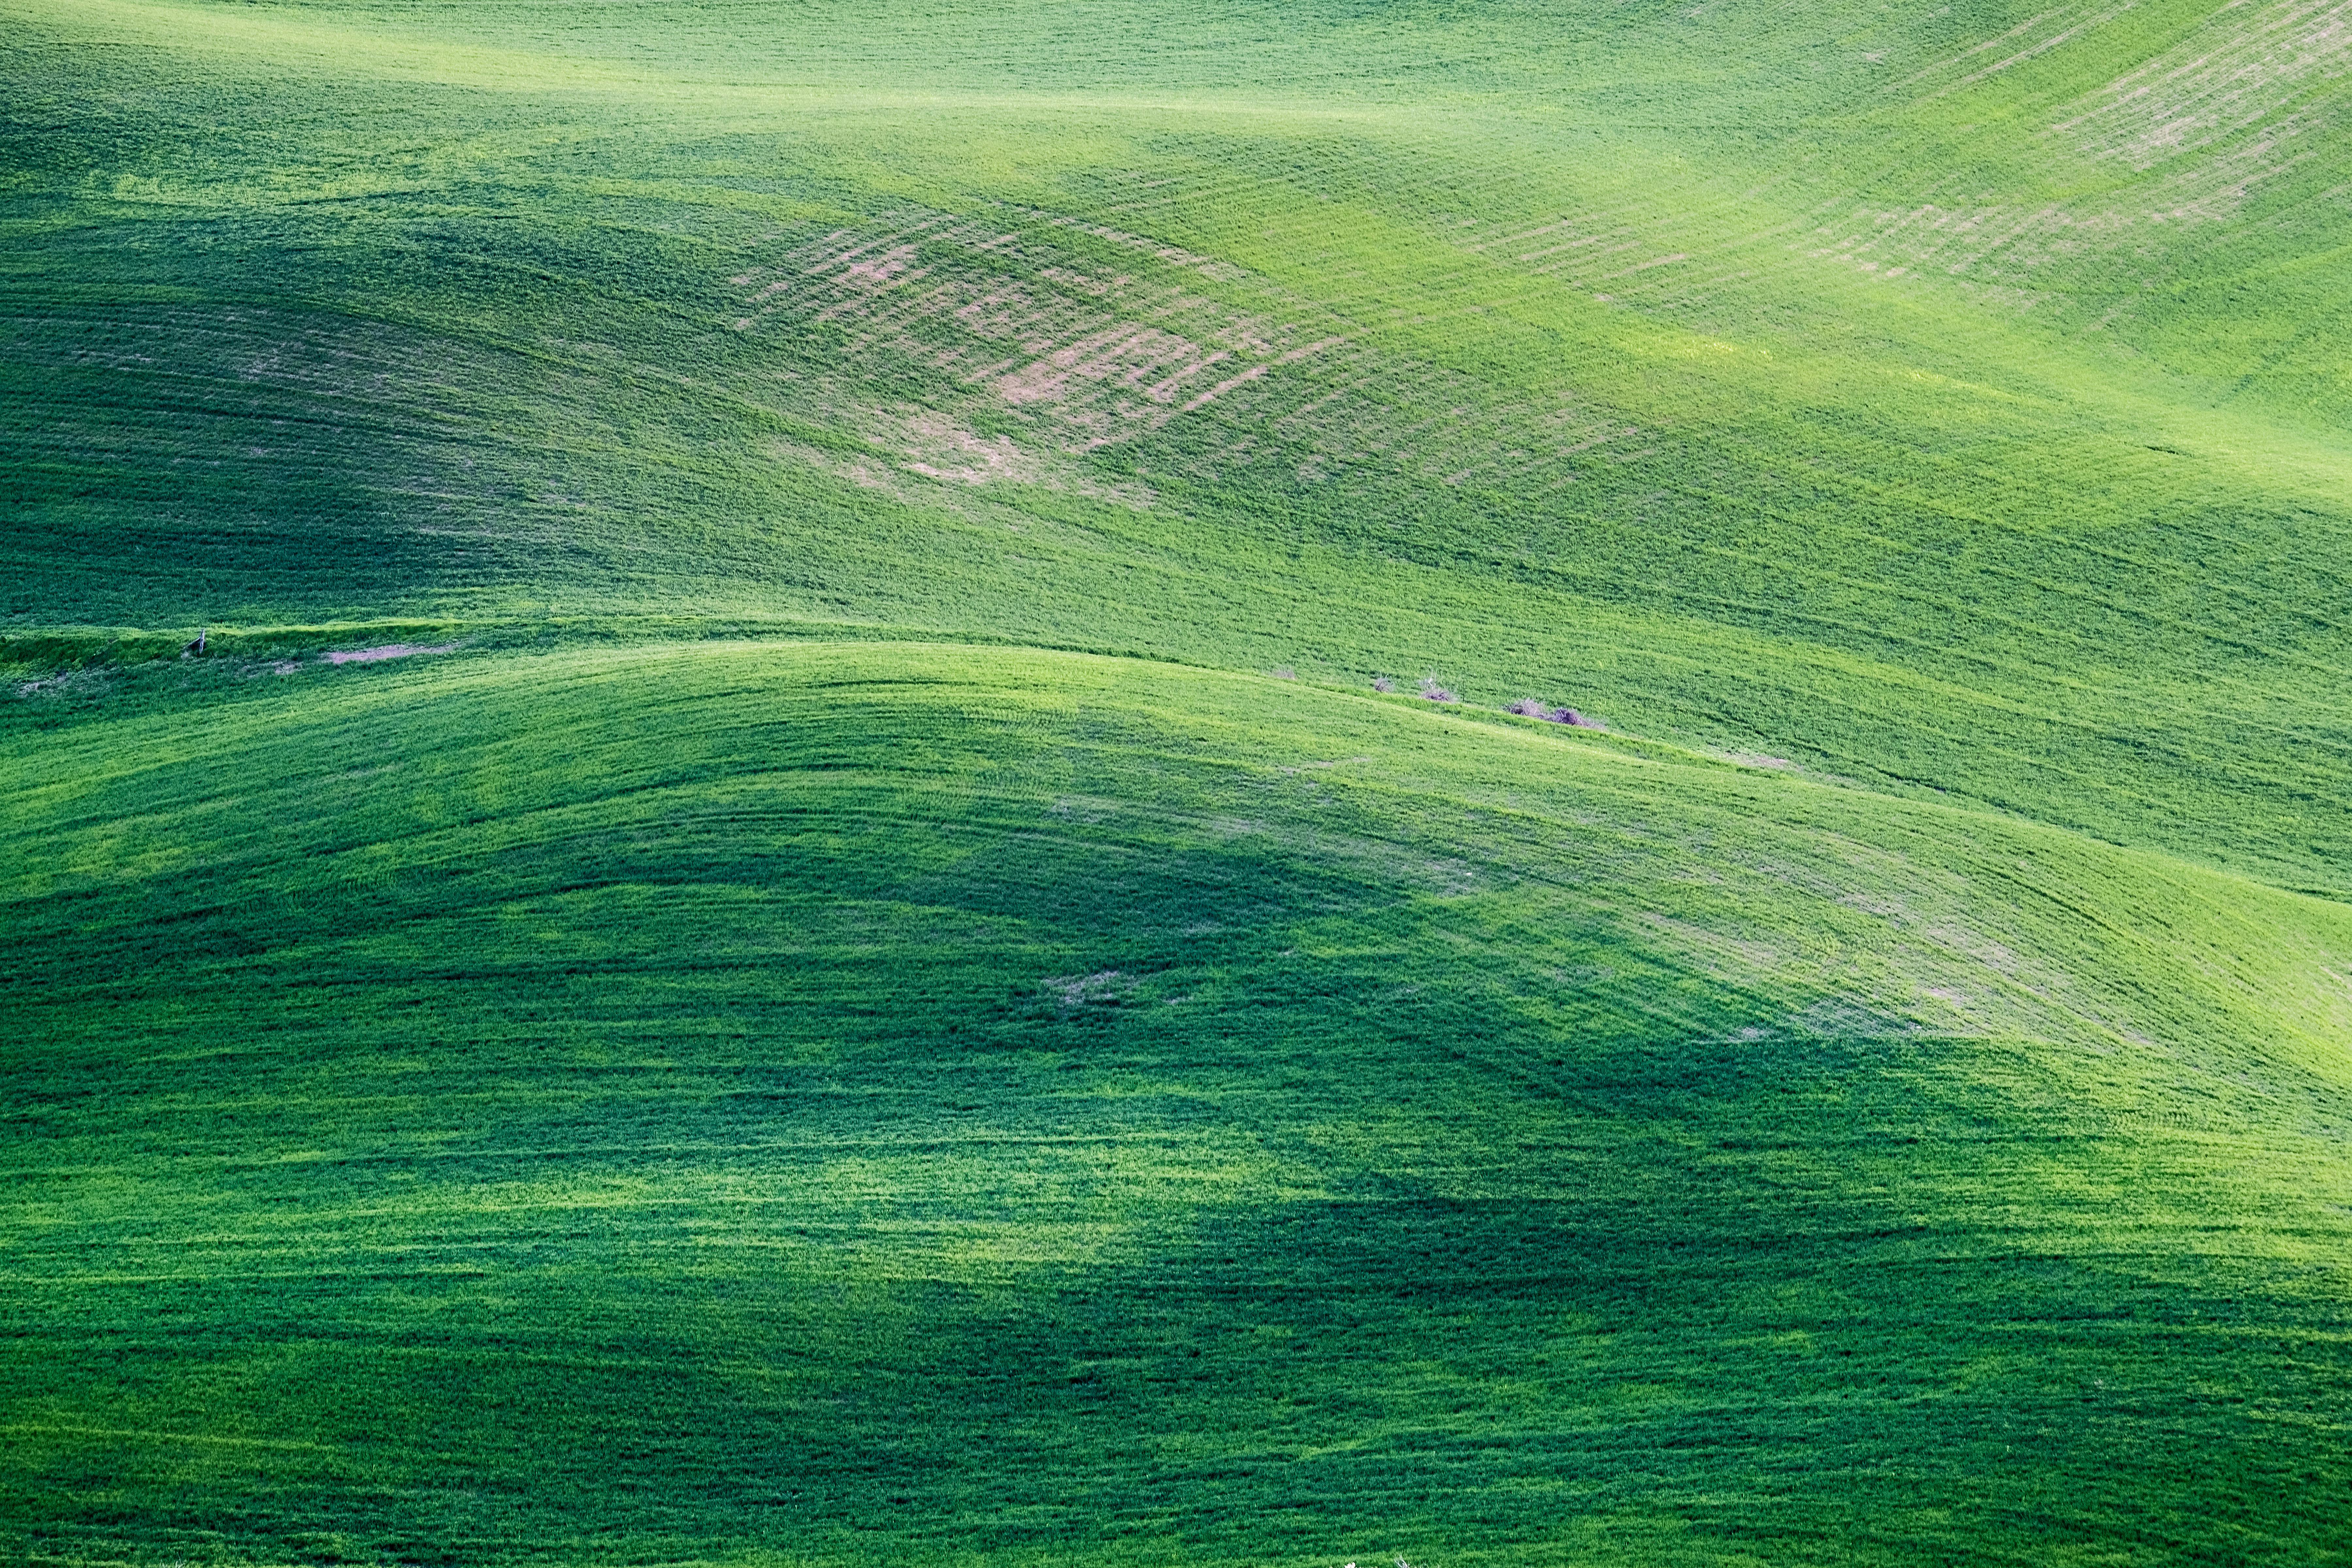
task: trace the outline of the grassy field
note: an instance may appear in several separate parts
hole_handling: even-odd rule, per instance
[[[1822,5],[355,4],[0,0],[0,1554],[67,1563],[2352,1563],[2352,11],[2322,4]]]

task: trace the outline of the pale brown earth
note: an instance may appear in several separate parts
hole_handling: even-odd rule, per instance
[[[2239,1],[2221,6],[2201,28],[2173,48],[2076,101],[2040,133],[2052,149],[2146,174],[2242,132],[2250,139],[2192,162],[2120,199],[2109,197],[2027,205],[1973,202],[1938,193],[1913,205],[1893,208],[1864,203],[1795,243],[1803,254],[1891,279],[1930,269],[1958,279],[1981,298],[2027,311],[2042,302],[2035,274],[2074,257],[2147,246],[2180,226],[2221,224],[2235,218],[2259,186],[2318,155],[2315,134],[2328,122],[2315,94],[2352,67],[2352,0],[2290,0],[2260,7]],[[1996,39],[1921,70],[1897,86],[1933,99],[2022,63],[2092,29],[2116,23],[2133,5],[2053,7]]]
[[[1633,442],[1642,433],[1563,395],[1546,405],[1503,396],[1474,377],[1367,347],[1328,313],[1233,267],[1110,229],[1027,208],[972,216],[916,211],[861,231],[838,227],[776,237],[773,254],[728,279],[743,300],[738,330],[790,331],[803,343],[830,337],[847,383],[801,390],[825,423],[859,428],[901,470],[972,486],[1003,479],[1077,489],[1073,472],[1040,464],[1055,454],[1077,458],[1188,419],[1210,421],[1196,465],[1204,474],[1265,458],[1262,427],[1307,451],[1297,474],[1310,481],[1364,466],[1439,482],[1538,491],[1575,482],[1572,460],[1634,460],[1656,453]],[[946,374],[947,390],[929,410],[857,406],[856,380],[902,368]],[[1069,229],[1136,252],[1115,268],[1057,247]],[[1021,422],[1020,437],[973,433],[1010,414]],[[1204,277],[1250,303],[1202,291]],[[1149,506],[1140,489],[1109,498]]]
[[[456,650],[459,645],[453,642],[440,645],[390,644],[352,650],[331,650],[323,652],[320,657],[326,664],[369,663],[411,657],[448,653]]]

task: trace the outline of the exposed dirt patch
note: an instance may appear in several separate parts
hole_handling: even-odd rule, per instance
[[[455,652],[460,644],[452,642],[439,645],[391,644],[353,650],[331,650],[323,652],[320,657],[326,664],[369,663],[412,657]]]
[[[1927,270],[1957,279],[1988,302],[2026,311],[2043,301],[2037,273],[2075,258],[2147,247],[2171,228],[2233,221],[2257,187],[2320,155],[2319,138],[2336,118],[2315,96],[2352,69],[2352,0],[2287,0],[2260,7],[2234,0],[2183,42],[2074,103],[2042,134],[2084,156],[2149,174],[2191,152],[2208,152],[2121,194],[2085,201],[1978,205],[1926,202],[1900,210],[1864,206],[1795,242],[1794,249],[1888,279]],[[2024,61],[2087,30],[2120,19],[2128,5],[2088,16],[2066,6],[2043,13],[2011,32],[1919,73],[1913,82],[1958,71],[1926,95],[1936,98]]]
[[[2141,170],[2242,131],[2260,128],[2280,142],[2303,127],[2294,110],[2307,95],[2352,68],[2352,0],[2285,0],[2265,6],[2225,5],[2197,33],[2097,91],[2054,130],[2095,156],[2112,157]]]
[[[1538,407],[1455,371],[1405,360],[1357,341],[1311,303],[1210,258],[1044,212],[1007,207],[972,216],[912,211],[861,229],[828,228],[777,237],[756,268],[733,274],[745,331],[777,331],[801,347],[840,356],[845,391],[877,370],[914,371],[939,389],[929,414],[860,415],[856,393],[837,398],[810,381],[817,418],[866,426],[894,468],[968,485],[1006,479],[1079,489],[1067,459],[1146,437],[1174,423],[1216,423],[1220,429],[1192,436],[1176,468],[1213,481],[1236,468],[1281,461],[1308,482],[1400,474],[1461,486],[1538,492],[1575,483],[1577,467],[1655,455],[1628,440],[1641,433],[1564,396]],[[1135,253],[1112,264],[1073,248],[1073,231]],[[1652,250],[1608,258],[1614,271],[1667,264]],[[1243,300],[1204,294],[1202,279],[1247,285]],[[972,437],[1009,416],[1019,426],[1015,436]]]
[[[16,682],[14,694],[19,699],[33,700],[89,695],[102,691],[110,684],[113,675],[104,667],[87,667],[60,671],[37,679]]]
[[[1061,456],[1023,447],[1006,434],[981,437],[944,413],[928,409],[877,412],[872,440],[902,455],[901,469],[928,478],[977,487],[997,482],[1034,485],[1111,501],[1140,510],[1149,509],[1158,498],[1151,487],[1139,483],[1103,483]]]
[[[1132,994],[1139,982],[1118,970],[1106,970],[1088,974],[1049,978],[1041,983],[1044,989],[1056,999],[1059,1010],[1066,1014],[1092,1005],[1115,1004]]]

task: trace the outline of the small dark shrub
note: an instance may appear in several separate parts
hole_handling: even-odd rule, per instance
[[[1600,729],[1604,727],[1597,721],[1582,714],[1573,708],[1553,707],[1536,700],[1523,699],[1511,703],[1507,710],[1515,714],[1540,719],[1551,722],[1580,727]]]

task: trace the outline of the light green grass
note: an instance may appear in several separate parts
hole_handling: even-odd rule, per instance
[[[2352,1128],[2352,458],[2345,58],[2326,12],[2284,5],[705,5],[0,3],[0,1046],[14,1202],[0,1213],[0,1544],[37,1559],[184,1562],[2115,1563],[2346,1562]],[[1524,697],[1599,714],[1605,734],[1505,716]],[[332,668],[319,654],[397,642],[457,652]]]
[[[396,614],[486,625],[691,616],[885,625],[1239,665],[1439,677],[1490,702],[1550,689],[1650,731],[1790,755],[1886,786],[1924,786],[2309,887],[2345,888],[2341,394],[2282,365],[2340,354],[2333,110],[2325,73],[2288,79],[2234,137],[2143,169],[2050,131],[2146,58],[2153,20],[2119,23],[1953,93],[1935,59],[2028,18],[1985,12],[1895,26],[1859,11],[1828,72],[1833,23],[1639,16],[1283,20],[1295,48],[1244,47],[1271,14],[1029,11],[760,19],[765,13],[138,5],[26,12],[12,266],[19,476],[8,552],[14,626],[299,624]],[[1088,341],[1095,320],[1143,325],[1268,372],[1190,413],[1140,396],[1086,381],[1064,400],[1007,402],[968,371]],[[871,288],[818,260],[899,235],[914,282]],[[969,297],[1015,326],[976,333],[945,308]],[[2182,310],[2219,341],[2174,352]],[[1629,118],[1619,100],[1644,80],[1655,111]]]

